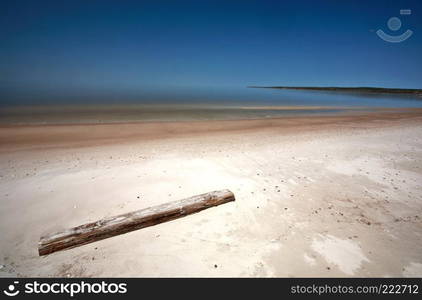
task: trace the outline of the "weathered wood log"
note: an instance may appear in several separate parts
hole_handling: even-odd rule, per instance
[[[103,219],[96,222],[89,223],[60,232],[41,237],[38,246],[39,255],[41,256],[65,249],[72,248],[104,239],[168,221],[189,215],[211,207],[226,203],[235,200],[234,194],[228,190],[222,190],[203,194],[180,200],[116,216]]]

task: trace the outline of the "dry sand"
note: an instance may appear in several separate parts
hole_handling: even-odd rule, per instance
[[[0,126],[0,275],[5,276],[155,276],[381,276],[422,276],[422,114],[420,110],[410,112],[329,117],[291,118],[243,121],[36,126]],[[210,191],[227,188],[235,193],[236,201],[176,220],[40,258],[37,252],[37,245],[40,235],[71,227],[102,218]]]

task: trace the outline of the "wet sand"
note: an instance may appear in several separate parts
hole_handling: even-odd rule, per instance
[[[422,276],[422,110],[414,109],[409,111],[383,113],[351,114],[336,116],[289,117],[277,119],[230,121],[17,126],[0,126],[0,275],[5,276],[208,276]],[[210,191],[225,188],[233,190],[236,201],[183,218],[91,244],[41,257],[37,254],[37,241],[42,234],[71,227],[95,220]]]

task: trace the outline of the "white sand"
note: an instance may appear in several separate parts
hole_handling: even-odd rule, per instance
[[[352,121],[348,120],[296,130],[278,125],[245,130],[222,131],[206,134],[183,134],[153,139],[133,138],[124,142],[89,144],[69,147],[40,139],[36,147],[16,142],[16,146],[6,138],[12,128],[0,128],[0,135],[4,142],[0,148],[0,266],[0,274],[6,276],[289,276],[422,276],[422,120],[420,116],[409,119]],[[235,193],[236,201],[173,221],[43,257],[38,257],[37,246],[40,235],[114,215],[210,191],[227,188]],[[44,130],[57,130],[50,126]]]

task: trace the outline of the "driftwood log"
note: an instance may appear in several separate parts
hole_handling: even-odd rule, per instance
[[[94,222],[86,224],[63,231],[41,237],[38,246],[39,256],[46,255],[58,251],[79,246],[122,234],[182,217],[198,212],[205,209],[235,200],[234,194],[228,190],[221,190],[207,193],[176,201],[112,217],[107,218]]]

